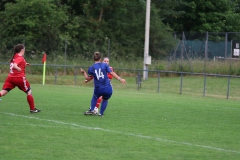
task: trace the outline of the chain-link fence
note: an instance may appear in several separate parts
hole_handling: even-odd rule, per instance
[[[152,56],[152,63],[149,69],[171,71],[193,72],[197,73],[202,72],[206,73],[229,74],[240,75],[239,55],[240,51],[239,47],[240,41],[240,33],[234,33],[230,32],[222,33],[214,33],[210,32],[202,33],[197,33],[177,32],[173,34],[176,41],[176,44],[171,51],[166,51],[168,56],[159,58]],[[119,42],[114,41],[107,37],[99,44],[90,49],[86,47],[85,42],[71,41],[59,38],[58,40],[54,41],[43,39],[36,39],[36,41],[29,41],[23,37],[16,37],[14,38],[10,38],[0,41],[0,56],[1,62],[7,62],[12,56],[13,45],[20,43],[24,43],[26,47],[26,56],[30,61],[35,62],[39,61],[42,57],[42,53],[46,52],[48,56],[48,60],[53,64],[69,65],[68,61],[72,64],[79,60],[86,61],[91,61],[92,53],[96,50],[101,51],[105,54],[103,55],[111,58],[113,63],[115,58],[118,62],[113,65],[120,68],[121,68],[119,61],[122,61],[115,54],[119,52],[124,55],[128,55],[128,60],[129,62],[135,53],[131,53],[130,50],[126,51],[121,50],[121,51],[116,50],[113,46],[120,45]],[[142,67],[144,65],[140,64],[135,67],[136,68]],[[140,59],[143,58],[143,52],[142,57],[136,56]],[[149,53],[150,56],[154,53]],[[92,42],[86,42],[90,44]],[[143,46],[139,46],[141,49]]]
[[[237,49],[239,49],[240,37],[240,33],[238,32],[215,33],[211,32],[202,33],[196,32],[192,33],[186,32],[175,32],[173,35],[177,42],[176,46],[172,50],[169,54],[172,59],[177,58],[187,59],[189,58],[193,59],[198,58],[208,58],[213,59],[214,57],[235,58],[239,58],[239,53]],[[87,57],[88,53],[92,53],[92,50],[84,50],[84,42],[74,41],[70,41],[66,39],[62,39],[60,38],[56,41],[52,41],[44,39],[37,39],[37,37],[35,42],[26,40],[25,37],[16,37],[14,38],[4,38],[0,43],[0,54],[5,55],[10,52],[11,53],[14,45],[20,43],[24,43],[28,52],[31,52],[32,56],[39,53],[46,52],[51,55],[52,54],[60,54],[63,56],[67,55],[69,59],[74,55],[80,54],[81,55]],[[98,46],[108,55],[105,56],[111,56],[111,52],[115,52],[110,47],[117,42],[112,41],[108,37],[102,41],[102,44]]]
[[[177,57],[183,59],[192,59],[199,58],[204,59],[208,58],[210,59],[214,59],[214,57],[233,58],[239,58],[239,49],[240,37],[240,33],[231,32],[221,33],[205,32],[207,33],[190,33],[182,32],[180,33],[175,33],[174,36],[177,40],[178,38],[178,43],[175,49],[171,54],[172,59],[173,59]]]
[[[114,68],[114,71],[123,78],[127,80],[127,85],[122,85],[117,79],[112,79],[112,84],[115,89],[124,89],[128,92],[139,90],[139,93],[146,94],[149,92],[152,92],[164,94],[179,94],[195,96],[202,97],[213,97],[231,99],[240,99],[240,89],[239,91],[240,82],[239,80],[240,76],[225,75],[219,74],[193,73],[185,72],[164,71],[156,70],[149,70],[149,78],[146,80],[142,80],[142,76],[143,70],[125,69]],[[46,70],[45,85],[58,85],[81,86],[88,86],[93,87],[93,81],[88,83],[84,83],[85,78],[80,71],[80,68],[87,70],[87,67],[82,66],[60,65],[54,65],[48,64]],[[32,64],[32,66],[26,68],[26,76],[31,84],[43,84],[43,64]],[[8,73],[5,71],[9,70],[9,64],[5,63],[0,63],[0,82],[3,83]],[[64,73],[66,70],[67,74]]]
[[[178,33],[174,33],[174,36],[177,41],[177,44],[175,48],[169,55],[168,59],[170,63],[168,65],[167,70],[175,70],[173,66],[177,64],[177,71],[197,72],[212,73],[232,74],[239,75],[240,66],[239,63],[240,58],[239,57],[239,48],[240,40],[239,33],[225,32],[227,33],[215,33],[211,32],[201,33],[192,33],[180,32]]]

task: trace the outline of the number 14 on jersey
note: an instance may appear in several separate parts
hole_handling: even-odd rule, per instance
[[[98,71],[96,69],[95,72],[96,76],[98,80],[101,78],[105,79],[104,78],[104,75],[102,71],[101,73],[101,68],[99,68]]]

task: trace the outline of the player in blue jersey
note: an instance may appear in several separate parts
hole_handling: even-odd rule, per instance
[[[94,111],[95,114],[98,114],[98,111],[100,106],[102,102],[102,97],[103,96],[99,97],[95,106]],[[109,65],[109,61],[110,61],[108,57],[104,57],[102,62],[105,63],[107,63]],[[113,78],[112,74],[108,73],[108,78],[111,80]],[[81,72],[84,74],[85,71],[81,68]],[[109,66],[111,70],[114,71],[113,68],[114,67]],[[91,108],[92,107],[89,107],[89,111]],[[88,81],[85,81],[86,84]],[[85,74],[87,75],[86,72]]]
[[[91,109],[85,112],[84,114],[87,115],[94,115],[94,113],[93,111],[97,102],[98,98],[102,96],[102,100],[103,99],[100,111],[99,116],[102,116],[108,104],[108,100],[111,97],[113,90],[111,83],[111,82],[108,77],[108,73],[109,73],[114,77],[120,81],[121,83],[126,84],[126,81],[120,77],[114,72],[112,71],[108,65],[109,64],[103,63],[101,61],[101,56],[100,52],[95,52],[93,56],[93,59],[95,63],[90,67],[89,67],[87,75],[85,71],[81,71],[83,72],[87,82],[93,79],[94,79],[94,91],[93,96],[91,102]]]

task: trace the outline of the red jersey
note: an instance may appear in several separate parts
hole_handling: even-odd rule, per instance
[[[109,72],[108,74],[108,78],[111,80],[113,77]],[[109,67],[113,72],[113,68],[109,66]]]
[[[15,54],[12,61],[11,60],[10,66],[10,70],[9,77],[25,77],[25,72],[26,62],[23,56],[19,55],[20,54]],[[21,68],[21,71],[19,71],[13,68],[13,65],[15,62],[18,66],[19,67]]]

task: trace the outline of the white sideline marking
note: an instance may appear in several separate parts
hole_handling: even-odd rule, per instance
[[[91,130],[100,130],[102,131],[115,133],[122,134],[135,137],[143,138],[147,139],[151,139],[164,142],[168,142],[176,144],[183,145],[191,146],[205,148],[213,150],[222,151],[227,152],[236,153],[240,154],[240,151],[231,150],[220,148],[213,147],[209,146],[201,145],[185,142],[181,142],[172,140],[164,139],[157,137],[159,138],[153,138],[155,137],[141,135],[129,133],[121,132],[117,131],[113,131],[101,128],[95,127],[91,127],[83,126],[78,124],[72,123],[63,122],[59,121],[46,119],[42,119],[37,117],[27,116],[14,114],[12,113],[0,112],[0,114],[4,114],[13,116],[18,117],[22,117],[26,118],[33,119],[50,122],[58,124],[66,125],[76,127],[78,127]],[[38,125],[41,126],[46,127],[43,125]]]

